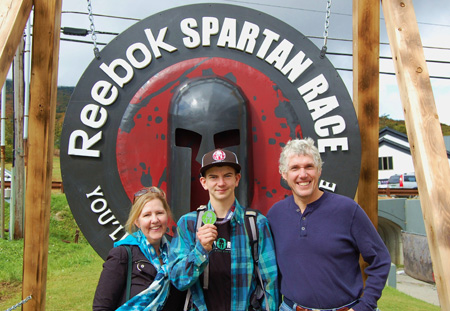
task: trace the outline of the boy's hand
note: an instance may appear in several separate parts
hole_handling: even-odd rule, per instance
[[[199,228],[199,229],[197,233],[197,237],[198,241],[202,244],[203,248],[208,252],[212,250],[213,243],[216,239],[218,234],[216,226],[211,224],[206,224]]]

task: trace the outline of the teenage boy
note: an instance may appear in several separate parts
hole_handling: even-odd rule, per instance
[[[275,253],[272,237],[266,217],[257,212],[256,223],[258,235],[258,269],[255,268],[250,241],[245,222],[246,208],[240,205],[235,196],[235,189],[238,185],[241,177],[240,173],[241,167],[236,156],[233,152],[222,149],[216,149],[205,154],[202,159],[200,183],[209,193],[209,201],[204,208],[202,219],[198,219],[198,211],[189,213],[181,217],[177,225],[177,233],[172,242],[171,267],[170,277],[173,284],[180,290],[190,289],[191,296],[188,307],[184,310],[244,311],[252,310],[251,303],[256,286],[262,279],[264,295],[260,300],[263,310],[276,310],[278,306],[278,280]],[[197,224],[198,220],[204,223],[201,227]]]

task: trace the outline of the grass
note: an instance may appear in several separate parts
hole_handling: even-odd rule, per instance
[[[53,156],[52,176],[52,180],[55,181],[60,181],[62,180],[60,166],[60,160],[59,156]],[[12,163],[5,163],[5,168],[10,171],[12,170]]]
[[[102,267],[103,261],[91,247],[80,232],[79,244],[73,243],[76,230],[78,229],[69,208],[64,194],[52,193],[49,248],[46,299],[46,310],[54,311],[73,310],[92,310],[92,302],[95,290]],[[22,275],[23,240],[14,241],[0,240],[0,310],[6,310],[21,301]],[[379,302],[380,311],[429,311],[440,310],[440,308],[409,296],[391,287],[386,287]],[[8,218],[9,206],[5,209]]]
[[[46,293],[46,310],[91,310],[93,297],[101,270],[103,262],[80,232],[79,243],[74,243],[75,234],[78,228],[71,213],[64,194],[52,194],[48,262],[48,267]],[[6,310],[22,300],[22,276],[23,240],[12,241],[0,240],[0,295],[0,310]],[[9,224],[8,205],[6,211],[6,223]]]
[[[397,310],[401,311],[405,310],[410,311],[436,311],[441,310],[440,307],[430,304],[418,299],[414,298],[395,289],[391,287],[386,286],[383,291],[382,296],[378,302],[378,306],[381,311],[393,311]]]

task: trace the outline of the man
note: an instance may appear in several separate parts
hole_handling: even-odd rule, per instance
[[[279,171],[292,191],[292,195],[273,205],[267,214],[274,238],[281,283],[280,291],[284,298],[280,310],[286,311],[331,310],[353,310],[357,311],[374,310],[386,282],[390,267],[390,256],[386,247],[366,214],[356,202],[344,196],[320,190],[318,186],[322,167],[322,160],[313,140],[309,138],[302,140],[297,139],[288,142],[281,152],[279,163]],[[364,288],[359,262],[360,254],[369,265],[365,270],[368,277]]]
[[[181,217],[177,225],[177,233],[172,242],[171,269],[170,277],[173,284],[180,290],[190,289],[192,295],[189,310],[238,311],[252,310],[250,302],[258,282],[258,276],[255,272],[249,237],[246,231],[245,218],[245,207],[241,206],[235,196],[235,189],[238,185],[241,177],[240,172],[241,168],[236,155],[232,152],[220,149],[216,149],[203,155],[200,182],[204,189],[209,191],[209,201],[205,213],[202,217],[204,224],[196,232],[198,216],[198,211],[189,213]],[[257,212],[256,224],[258,231],[259,270],[264,287],[265,297],[262,302],[262,310],[276,310],[278,306],[278,287],[277,268],[272,237],[266,217]]]

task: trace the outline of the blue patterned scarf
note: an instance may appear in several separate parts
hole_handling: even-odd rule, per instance
[[[124,239],[113,244],[116,247],[122,245],[137,245],[145,256],[151,263],[156,268],[157,274],[154,280],[147,289],[146,289],[132,298],[116,310],[124,311],[133,310],[157,311],[162,310],[165,302],[169,294],[170,283],[168,269],[168,261],[169,243],[165,236],[162,237],[160,251],[160,257],[163,262],[162,266],[153,246],[148,242],[141,230],[129,235]]]

